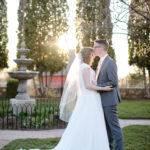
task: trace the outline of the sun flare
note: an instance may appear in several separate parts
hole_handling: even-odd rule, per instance
[[[61,36],[58,41],[58,45],[60,49],[65,51],[66,52],[70,50],[71,49],[75,49],[76,47],[76,43],[77,43],[76,39],[72,37],[72,36],[68,34],[65,34]]]

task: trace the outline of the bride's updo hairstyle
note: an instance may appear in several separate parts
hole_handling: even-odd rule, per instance
[[[91,54],[93,52],[94,52],[92,48],[88,47],[83,47],[85,48],[82,48],[80,52],[81,52],[82,56],[82,59],[83,63],[90,64]]]

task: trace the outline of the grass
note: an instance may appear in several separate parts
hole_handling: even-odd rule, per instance
[[[23,150],[35,149],[46,150],[51,149],[58,143],[59,139],[57,138],[53,139],[18,139],[13,141],[8,144],[3,148],[0,150],[20,150],[18,149]]]
[[[124,142],[125,150],[149,150],[150,148],[150,126],[138,125],[132,125],[134,126],[130,126],[123,128]],[[5,146],[2,150],[17,150],[22,148],[24,150],[35,149],[46,150],[51,149],[55,147],[59,141],[59,138],[55,138],[57,139],[18,139],[13,141]]]
[[[132,125],[134,126],[130,126],[123,128],[124,140],[124,142],[125,150],[150,150],[150,126],[142,125]]]
[[[124,119],[150,119],[150,101],[148,100],[124,100],[121,102],[122,103],[118,105],[118,108],[119,118]]]

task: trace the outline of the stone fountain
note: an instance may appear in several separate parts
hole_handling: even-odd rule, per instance
[[[10,99],[10,102],[13,108],[13,114],[16,115],[22,111],[32,112],[31,111],[31,107],[32,109],[35,105],[35,99],[31,99],[29,95],[28,96],[27,85],[27,80],[30,79],[31,79],[39,73],[40,72],[34,71],[27,71],[27,65],[31,64],[33,61],[32,59],[28,59],[27,60],[26,55],[30,50],[25,48],[25,43],[23,39],[23,42],[21,44],[21,49],[18,49],[18,53],[21,55],[20,58],[13,60],[20,66],[19,71],[12,71],[8,72],[11,77],[19,80],[19,83],[17,91],[18,93],[15,98]]]
[[[26,58],[26,54],[31,50],[27,49],[26,50],[26,45],[24,41],[24,22],[25,4],[25,0],[23,0],[22,6],[23,10],[23,15],[22,22],[23,20],[22,29],[22,38],[23,40],[21,44],[21,49],[18,49],[18,53],[20,54],[20,58],[14,60],[19,66],[19,71],[12,71],[8,72],[11,77],[19,80],[19,83],[17,91],[18,93],[15,98],[10,99],[10,103],[11,103],[13,110],[13,114],[15,115],[19,115],[17,114],[23,111],[24,112],[29,112],[33,111],[33,109],[35,105],[35,99],[31,99],[29,95],[28,94],[27,84],[27,80],[30,79],[34,78],[39,72],[35,71],[27,71],[27,65],[31,64],[33,61],[32,59],[28,59]]]

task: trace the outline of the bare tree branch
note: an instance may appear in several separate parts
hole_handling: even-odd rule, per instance
[[[136,6],[130,5],[123,0],[119,0],[123,3],[136,13],[138,14],[150,22],[150,17],[145,15],[144,14],[144,13],[140,11],[142,10],[140,10],[135,7]]]

